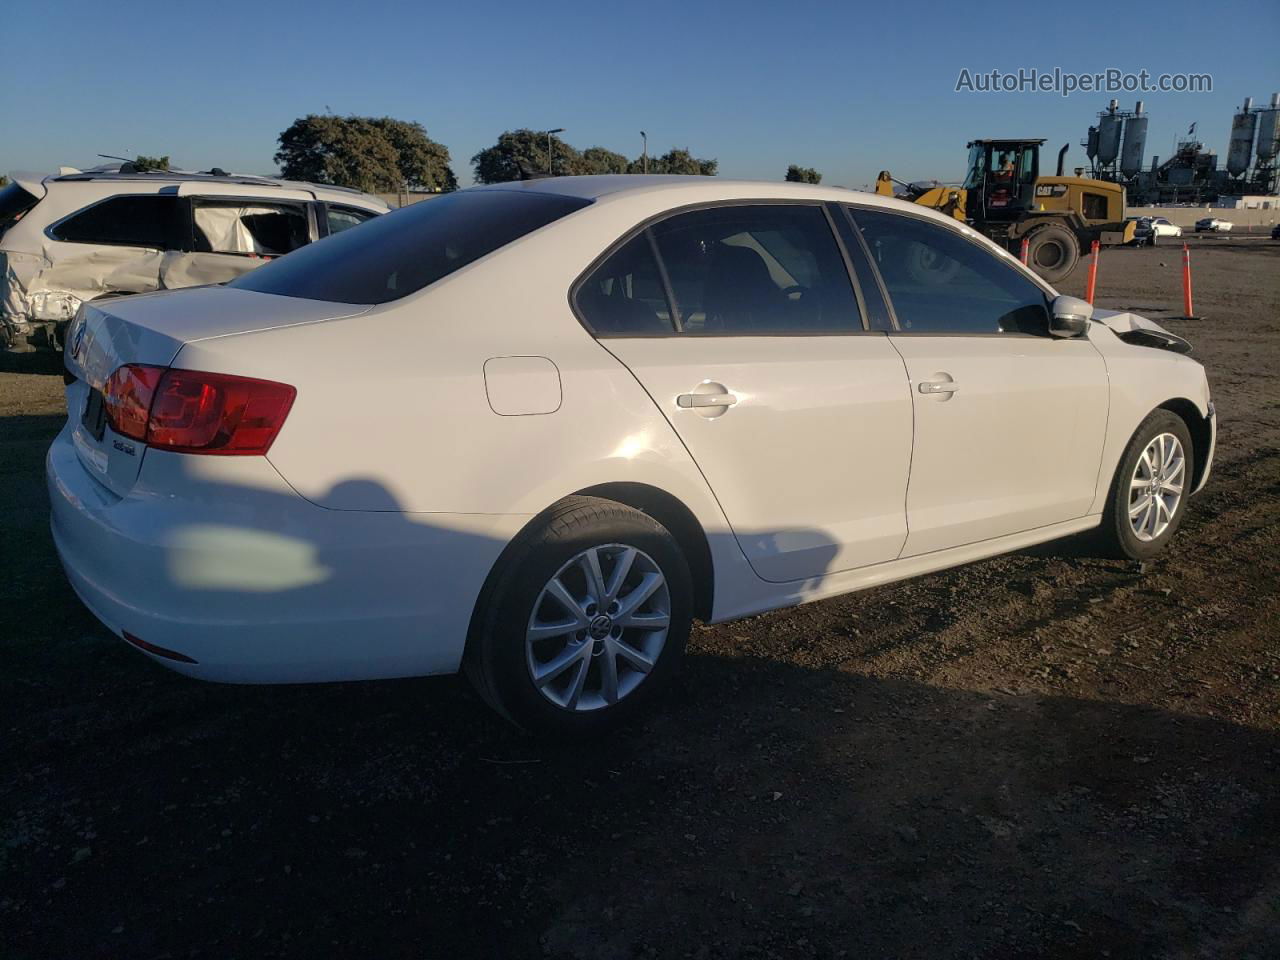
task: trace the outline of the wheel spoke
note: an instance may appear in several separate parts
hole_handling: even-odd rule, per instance
[[[1148,495],[1142,498],[1135,504],[1130,506],[1129,515],[1131,519],[1136,519],[1139,513],[1150,504],[1151,497]]]
[[[652,670],[655,661],[643,652],[620,639],[613,639],[612,646],[615,653],[628,661],[637,670],[646,674]]]
[[[602,683],[601,692],[605,700],[609,704],[616,703],[619,697],[618,690],[618,672],[616,658],[616,652],[607,645],[603,655],[599,657]]]
[[[580,625],[586,625],[587,618],[581,602],[571,594],[558,577],[554,577],[545,588],[545,592],[556,599],[570,616],[574,617]]]
[[[598,549],[588,549],[582,556],[580,564],[586,578],[589,594],[589,599],[594,600],[599,607],[605,603],[606,590],[600,565]]]
[[[569,667],[580,661],[589,660],[590,644],[583,644],[576,646],[570,645],[552,660],[538,666],[533,678],[536,685],[540,687],[544,687],[562,675]]]
[[[634,548],[627,547],[617,557],[605,594],[605,602],[608,603],[617,600],[625,580],[633,565],[637,552]]]
[[[1159,517],[1158,498],[1152,497],[1148,511],[1145,517],[1144,528],[1150,537],[1154,538],[1155,532]]]
[[[585,685],[585,680],[591,664],[591,658],[589,655],[581,658],[577,668],[566,692],[565,705],[568,709],[576,709]],[[589,650],[589,646],[584,646],[584,649]]]
[[[639,584],[633,590],[620,600],[619,618],[625,618],[630,616],[636,611],[663,585],[664,581],[661,575],[656,573],[646,573]]]
[[[668,628],[670,620],[668,615],[664,613],[652,613],[648,614],[632,614],[614,621],[623,627],[650,631]]]
[[[536,622],[531,624],[527,632],[528,638],[532,641],[539,641],[553,638],[573,632],[581,628],[582,624],[576,619],[550,623],[544,623]]]

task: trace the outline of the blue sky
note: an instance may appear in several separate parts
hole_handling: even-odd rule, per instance
[[[1165,0],[1156,8],[1117,4],[1091,10],[1044,4],[1006,5],[1007,15],[990,14],[979,4],[819,4],[802,0],[713,4],[700,2],[461,4],[312,3],[288,12],[270,5],[98,2],[12,4],[2,16],[6,41],[0,60],[0,170],[92,165],[96,154],[170,154],[178,166],[272,173],[277,135],[297,117],[311,112],[386,115],[419,122],[450,149],[461,181],[470,183],[470,157],[507,129],[565,127],[564,138],[580,148],[598,144],[638,156],[641,128],[649,131],[651,152],[684,145],[700,156],[719,158],[722,176],[779,179],[789,162],[818,167],[827,183],[861,186],[886,166],[902,179],[960,179],[965,143],[974,137],[1033,136],[1072,145],[1068,165],[1085,163],[1079,142],[1109,93],[956,93],[958,73],[1033,68],[1087,73],[1108,68],[1212,74],[1212,93],[1145,93],[1151,123],[1147,154],[1167,155],[1174,137],[1196,120],[1200,137],[1224,157],[1231,115],[1245,95],[1264,102],[1280,85],[1280,4],[1274,0],[1213,4]],[[1137,94],[1119,93],[1122,107],[1130,108]]]

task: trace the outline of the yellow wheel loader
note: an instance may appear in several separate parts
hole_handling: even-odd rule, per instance
[[[1125,191],[1121,185],[1089,178],[1062,175],[1067,145],[1059,152],[1056,176],[1040,176],[1040,147],[1045,140],[982,139],[970,142],[967,174],[962,186],[900,184],[906,190],[896,196],[937,210],[968,224],[1018,256],[1023,238],[1028,239],[1028,266],[1051,284],[1069,276],[1095,239],[1107,246],[1132,242],[1137,222],[1125,221]],[[876,193],[893,197],[895,181],[887,170],[877,176]]]

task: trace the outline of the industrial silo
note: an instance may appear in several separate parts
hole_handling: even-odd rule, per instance
[[[1256,148],[1256,156],[1260,166],[1270,166],[1280,151],[1280,93],[1273,93],[1268,107],[1258,113]]]
[[[1251,110],[1253,98],[1245,98],[1242,108],[1233,118],[1228,150],[1227,169],[1230,176],[1238,177],[1248,170],[1252,157],[1254,137],[1258,116]]]
[[[1112,100],[1107,112],[1100,114],[1100,119],[1098,127],[1098,145],[1097,158],[1100,165],[1104,167],[1112,165],[1116,159],[1120,148],[1123,121],[1117,112],[1118,104],[1117,100]]]
[[[1124,120],[1123,133],[1123,146],[1121,156],[1120,173],[1127,178],[1133,178],[1142,168],[1148,122],[1148,118],[1143,112],[1143,101],[1138,101],[1133,115]]]

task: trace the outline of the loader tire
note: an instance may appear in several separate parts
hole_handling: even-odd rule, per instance
[[[1032,230],[1028,236],[1028,264],[1035,273],[1049,283],[1056,283],[1068,277],[1074,270],[1080,260],[1080,246],[1074,232],[1059,224],[1046,224]]]

